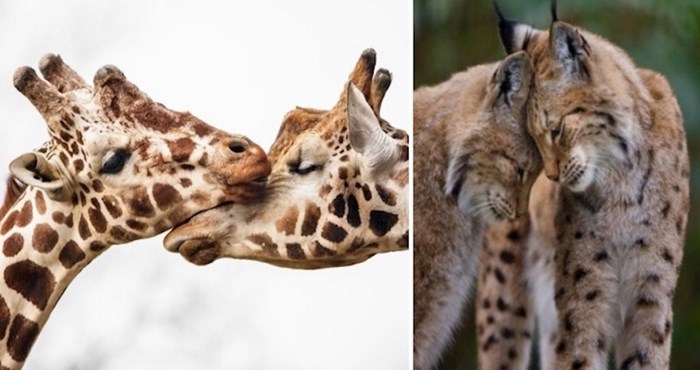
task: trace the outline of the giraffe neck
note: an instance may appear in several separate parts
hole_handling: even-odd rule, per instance
[[[19,197],[0,223],[0,244],[2,248],[1,266],[3,275],[0,284],[0,365],[9,368],[19,368],[25,360],[34,342],[60,297],[70,283],[84,267],[104,250],[108,246],[100,241],[82,238],[80,231],[80,215],[71,204],[52,202],[43,191],[31,187]]]

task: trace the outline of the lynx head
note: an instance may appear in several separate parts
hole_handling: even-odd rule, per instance
[[[643,126],[651,124],[648,106],[650,97],[638,75],[636,68],[624,51],[603,38],[572,25],[558,20],[554,5],[552,9],[553,20],[548,30],[537,30],[525,24],[505,19],[499,10],[501,38],[507,52],[526,51],[532,58],[535,82],[529,106],[528,132],[532,135],[543,158],[545,173],[550,180],[559,181],[573,192],[583,192],[594,183],[615,181],[623,169],[630,167],[634,156],[639,157],[639,151],[634,145],[639,134],[637,121]]]
[[[527,53],[521,52],[509,56],[497,65],[474,67],[487,69],[483,75],[484,84],[475,84],[477,94],[468,94],[472,96],[480,94],[475,101],[466,100],[454,119],[470,123],[469,133],[456,148],[456,152],[451,153],[445,191],[455,197],[461,210],[467,214],[483,216],[486,221],[496,221],[514,217],[527,211],[529,192],[534,181],[541,168],[541,162],[535,146],[525,129],[527,114],[527,103],[530,92],[532,79],[532,69]]]

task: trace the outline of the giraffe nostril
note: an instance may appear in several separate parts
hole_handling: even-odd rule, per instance
[[[239,154],[245,152],[248,148],[248,144],[245,142],[241,140],[235,140],[231,142],[230,142],[228,146],[229,149],[233,152]]]

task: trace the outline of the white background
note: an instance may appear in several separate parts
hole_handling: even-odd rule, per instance
[[[7,176],[7,165],[16,156],[40,145],[47,138],[44,123],[29,102],[12,87],[12,73],[21,65],[35,66],[43,53],[58,53],[89,82],[99,66],[114,63],[149,96],[175,110],[188,110],[214,126],[245,135],[269,149],[284,114],[297,105],[325,109],[332,107],[363,48],[376,48],[379,66],[393,71],[394,81],[385,101],[382,115],[396,127],[409,128],[412,87],[412,3],[403,0],[303,1],[198,2],[150,1],[106,2],[74,1],[0,2],[0,176]],[[408,369],[411,352],[411,252],[379,255],[355,267],[308,272],[282,269],[254,262],[223,259],[203,268],[189,264],[178,255],[165,252],[161,237],[111,248],[83,271],[66,291],[37,342],[25,367],[29,369]]]

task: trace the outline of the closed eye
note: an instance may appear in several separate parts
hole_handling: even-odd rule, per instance
[[[112,152],[105,157],[99,172],[102,174],[115,174],[121,172],[125,164],[131,155],[131,151],[129,149],[121,148]]]
[[[560,134],[560,130],[561,129],[558,128],[550,130],[551,140],[553,143],[559,135]]]
[[[299,164],[290,166],[290,171],[297,174],[304,175],[312,172],[315,171],[321,167],[319,166],[314,163],[310,161],[301,161]]]

